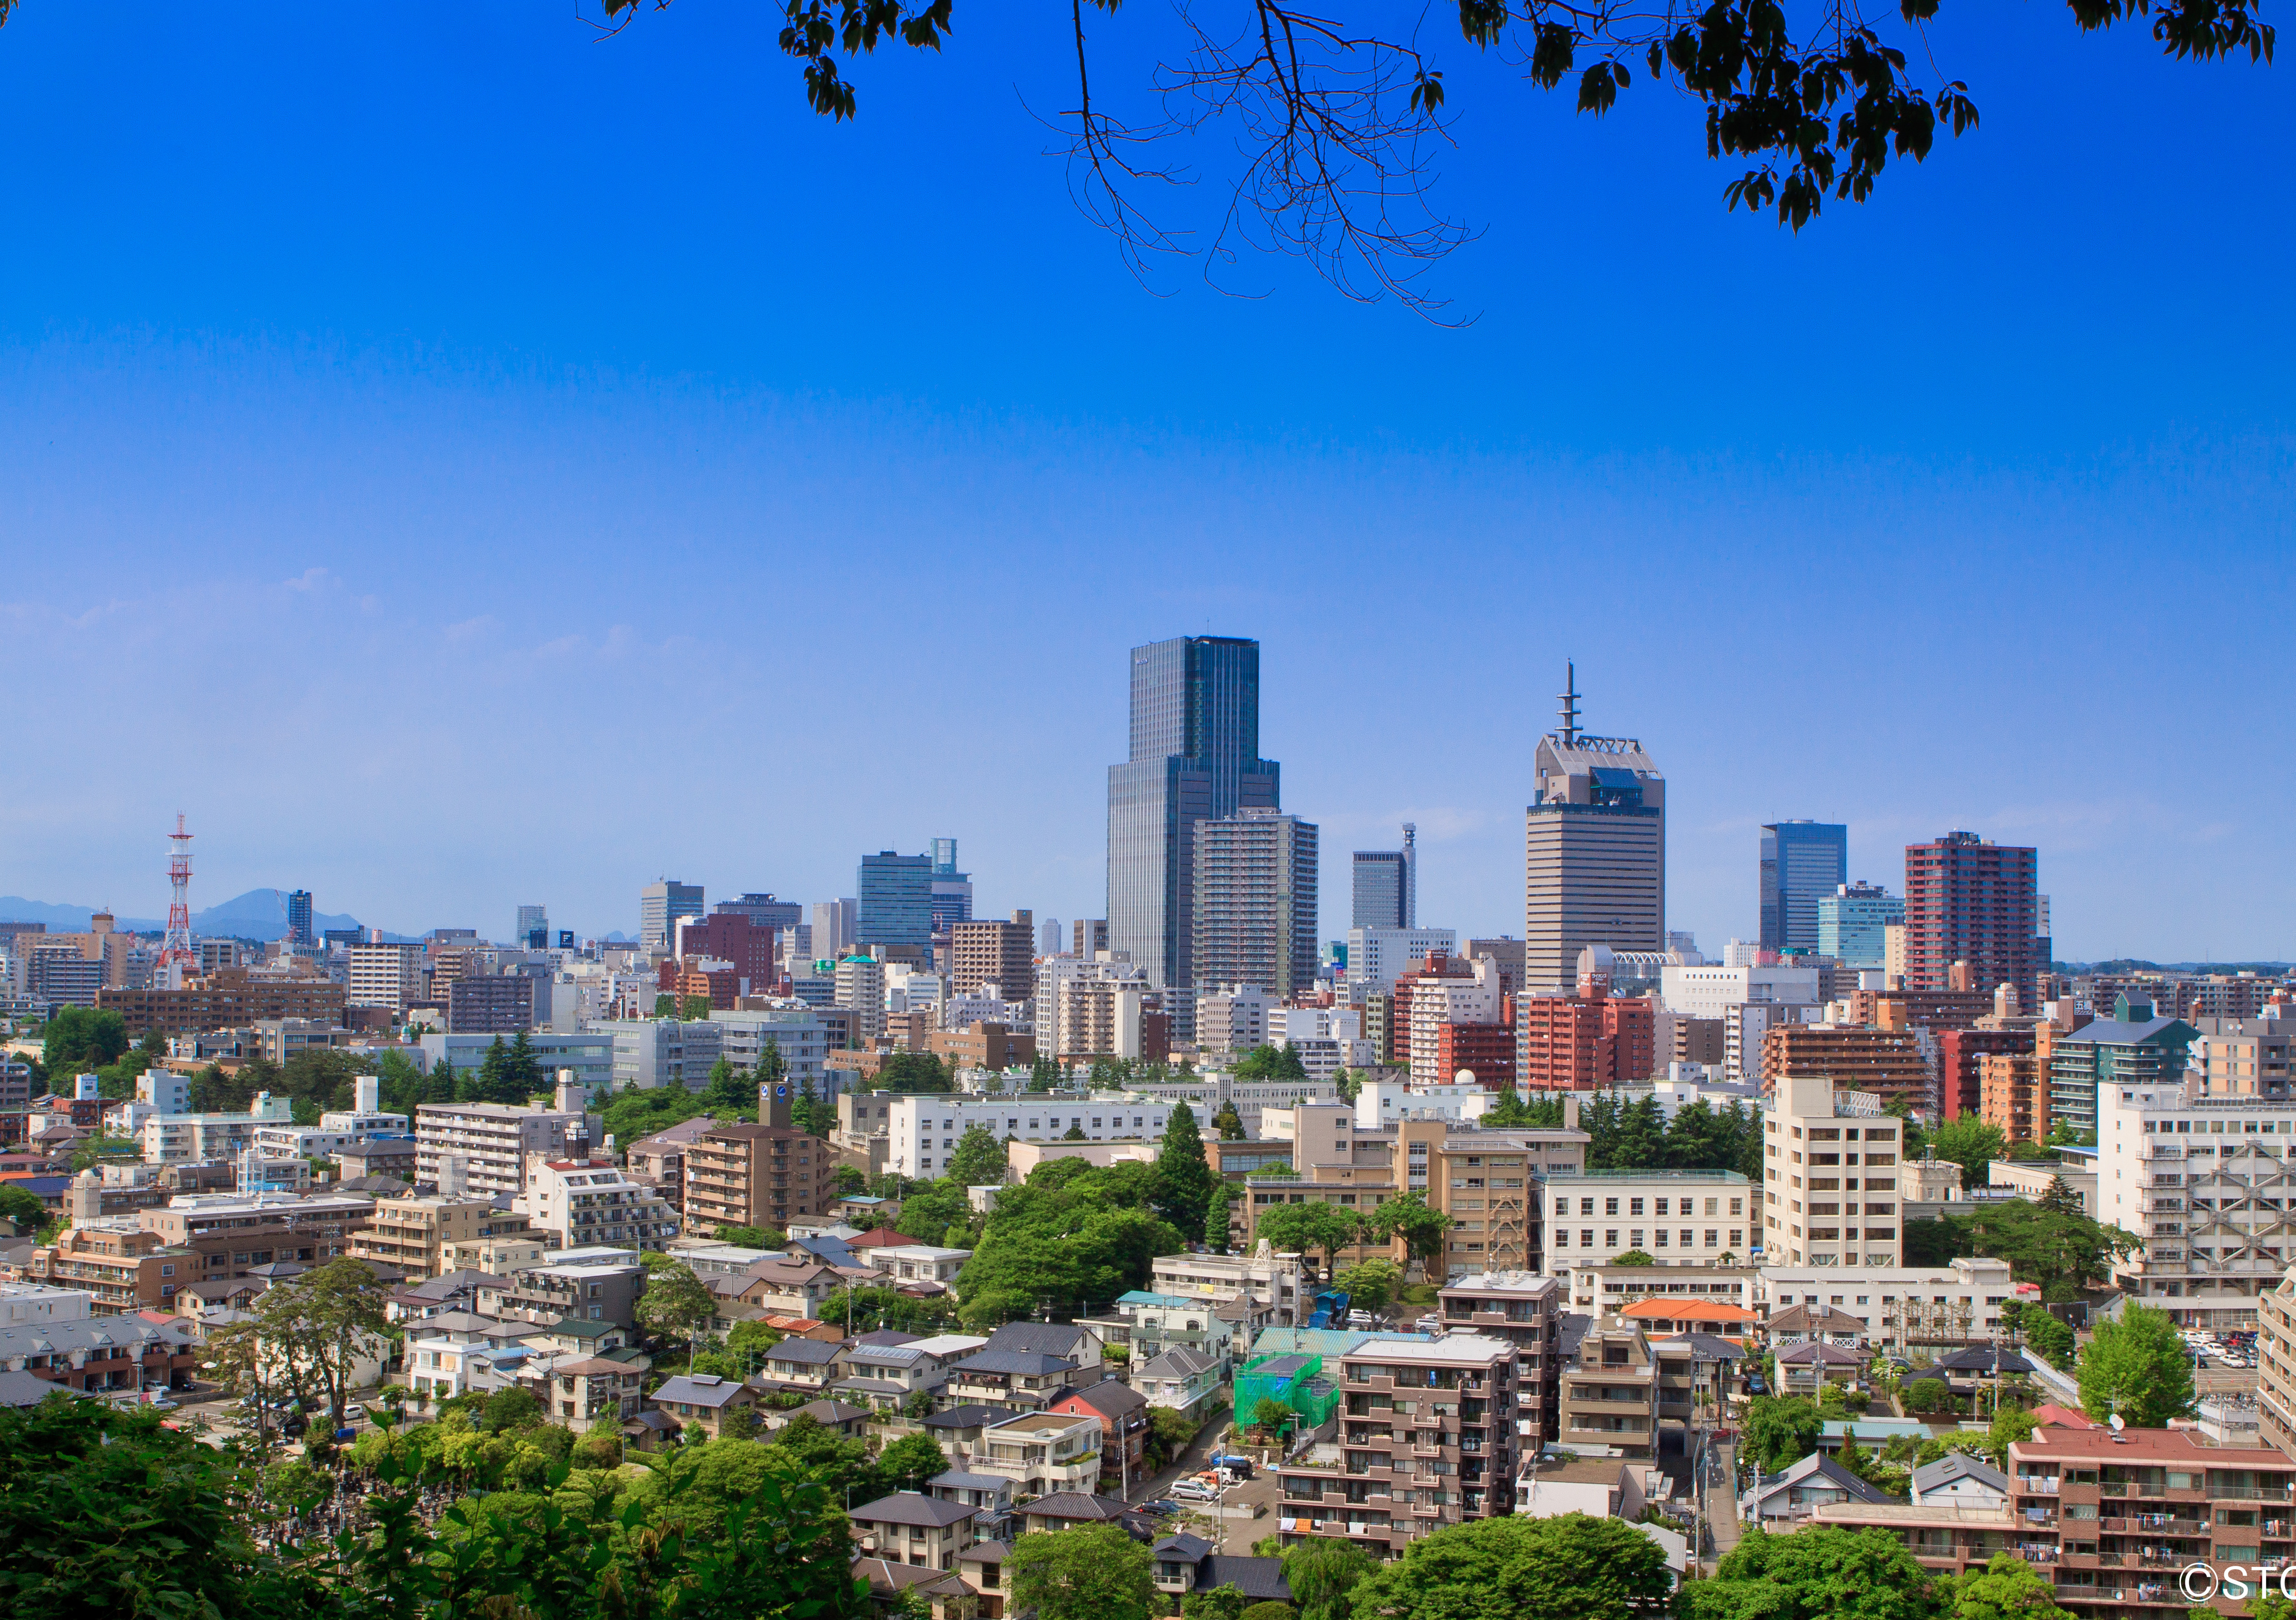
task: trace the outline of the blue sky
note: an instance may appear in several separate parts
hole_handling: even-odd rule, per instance
[[[1948,8],[1934,48],[1979,99],[1984,127],[1796,236],[1724,212],[1694,108],[1638,83],[1599,125],[1446,45],[1459,125],[1439,196],[1482,234],[1436,274],[1465,329],[1345,302],[1287,264],[1245,260],[1225,297],[1184,270],[1144,291],[1074,210],[1029,108],[1063,106],[1060,37],[1033,19],[964,6],[943,58],[863,63],[861,119],[834,127],[806,112],[761,9],[685,1],[603,44],[560,5],[427,16],[259,4],[193,23],[176,8],[29,2],[0,34],[0,215],[9,244],[0,334],[0,600],[23,728],[0,817],[0,892],[158,914],[174,811],[202,835],[195,905],[274,884],[390,928],[509,927],[521,900],[586,933],[635,925],[636,887],[660,875],[810,900],[849,892],[858,853],[956,835],[985,910],[1100,911],[1104,768],[1123,751],[1125,647],[1207,629],[1266,643],[1263,734],[1293,808],[1326,829],[1325,933],[1345,923],[1345,852],[1419,822],[1427,919],[1519,933],[1521,805],[1564,658],[1577,658],[1590,728],[1641,736],[1670,777],[1672,921],[1711,945],[1753,928],[1755,827],[1780,815],[1849,820],[1854,875],[1898,886],[1902,843],[1956,826],[2038,845],[2064,954],[2288,958],[2292,324],[2285,317],[2296,99],[2287,70],[2162,63],[2136,30],[2083,38],[2061,8]],[[1160,26],[1140,5],[1103,26],[1119,52]]]

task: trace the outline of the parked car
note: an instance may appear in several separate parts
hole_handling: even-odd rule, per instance
[[[1218,1492],[1210,1485],[1194,1478],[1182,1478],[1170,1487],[1173,1497],[1182,1501],[1209,1502],[1218,1501]]]
[[[1180,1512],[1180,1503],[1168,1499],[1160,1499],[1141,1504],[1142,1510],[1154,1516],[1168,1517]]]
[[[1747,1393],[1751,1395],[1760,1396],[1767,1394],[1767,1388],[1765,1379],[1759,1374],[1749,1374],[1746,1382]]]
[[[365,1409],[362,1403],[355,1402],[346,1403],[343,1409],[343,1415],[346,1419],[356,1419],[363,1418],[365,1414]]]

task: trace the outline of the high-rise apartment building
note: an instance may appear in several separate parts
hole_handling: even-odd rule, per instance
[[[1375,992],[1390,991],[1405,974],[1423,967],[1431,956],[1454,957],[1457,954],[1456,931],[1447,928],[1353,928],[1347,940],[1347,974],[1349,984],[1369,986]]]
[[[1882,969],[1887,966],[1888,928],[1904,923],[1904,900],[1883,888],[1861,882],[1842,884],[1817,900],[1817,952],[1849,968]]]
[[[1151,987],[1177,992],[1190,985],[1193,958],[1195,825],[1249,808],[1274,810],[1280,805],[1280,766],[1259,756],[1259,646],[1246,637],[1188,637],[1136,647],[1131,651],[1129,758],[1109,771],[1108,892],[1109,945],[1144,971]],[[1166,997],[1178,1035],[1193,1033],[1193,998],[1176,992]]]
[[[1764,825],[1760,830],[1759,881],[1760,946],[1766,950],[1816,951],[1819,948],[1818,901],[1833,893],[1847,881],[1847,826],[1798,819]]]
[[[1070,949],[1072,954],[1085,960],[1093,960],[1098,952],[1110,949],[1108,922],[1104,919],[1077,919],[1072,922]],[[1054,950],[1043,954],[1056,954],[1057,945]]]
[[[1357,851],[1353,855],[1351,927],[1407,929],[1415,927],[1415,825],[1404,823],[1402,848],[1398,851]]]
[[[1666,948],[1664,781],[1654,761],[1636,739],[1592,736],[1578,730],[1574,669],[1562,696],[1562,726],[1541,739],[1535,754],[1535,798],[1526,810],[1526,909],[1524,988],[1530,993],[1573,987],[1579,952],[1588,945],[1607,945],[1615,950],[1660,952]]]
[[[308,891],[299,890],[291,892],[286,896],[287,940],[291,944],[308,947],[318,943],[314,931],[312,897]]]
[[[1193,925],[1191,983],[1199,986],[1256,984],[1282,1000],[1306,991],[1315,983],[1318,934],[1318,830],[1316,825],[1271,809],[1248,808],[1229,816],[1195,823]]]
[[[933,860],[929,855],[904,856],[890,850],[863,857],[858,868],[857,942],[930,950],[933,932]]]
[[[647,952],[668,952],[672,945],[676,923],[679,918],[703,915],[704,893],[702,886],[664,879],[641,889],[641,948]]]
[[[856,1043],[865,1049],[884,1029],[885,1014],[885,974],[882,962],[868,957],[854,955],[838,960],[833,975],[835,1006],[850,1010]]]
[[[2039,1005],[2038,976],[2047,966],[2038,951],[2037,851],[2030,847],[2000,845],[1958,829],[1927,843],[1906,846],[1905,879],[1906,979],[1910,990],[1947,990],[1956,963],[1970,963],[1971,988],[1989,992],[2003,982],[2013,985],[2025,1006]]]
[[[1873,1094],[1838,1089],[1824,1074],[1794,1074],[1782,1080],[1762,1106],[1764,1153],[1763,1219],[1765,1255],[1771,1265],[1893,1268],[1900,1263],[1903,1213],[1900,1205],[1901,1124]]]
[[[958,996],[975,995],[984,984],[996,984],[1000,999],[1007,1002],[1025,1001],[1035,994],[1034,924],[1030,910],[1014,910],[1010,921],[959,921],[952,929],[952,985]]]
[[[348,1005],[382,1007],[402,1011],[428,994],[428,985],[423,947],[418,943],[364,942],[349,946],[347,999]]]
[[[738,1123],[714,1127],[686,1149],[685,1215],[690,1231],[709,1237],[720,1226],[758,1226],[785,1230],[791,1221],[825,1214],[835,1190],[835,1154],[828,1142],[795,1128]]]

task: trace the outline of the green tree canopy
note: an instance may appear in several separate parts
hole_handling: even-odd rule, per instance
[[[1816,1451],[1824,1424],[1816,1403],[1803,1396],[1755,1395],[1748,1406],[1745,1432],[1745,1450],[1759,1474],[1773,1475]]]
[[[885,1447],[876,1460],[887,1493],[908,1491],[922,1493],[932,1478],[949,1470],[949,1459],[929,1433],[910,1434]]]
[[[1938,1620],[1942,1605],[1931,1577],[1891,1531],[1879,1529],[1847,1530],[1830,1525],[1807,1525],[1788,1534],[1750,1529],[1731,1553],[1721,1560],[1712,1579],[1687,1583],[1677,1601],[1683,1620]]]
[[[2125,1299],[2117,1317],[2098,1320],[2090,1343],[2079,1353],[2076,1374],[2084,1411],[2100,1422],[2116,1412],[2131,1427],[2163,1427],[2170,1418],[2189,1416],[2195,1390],[2190,1356],[2169,1313]]]
[[[1972,1570],[1951,1583],[1948,1614],[1953,1620],[2071,1620],[2068,1613],[2054,1602],[2054,1584],[2016,1554],[2004,1552],[1996,1554],[1982,1570]]]
[[[2109,1280],[2114,1257],[2140,1250],[2143,1238],[2122,1229],[2102,1224],[2083,1214],[2045,1208],[2037,1204],[2013,1199],[1985,1204],[1964,1213],[1950,1213],[1935,1221],[1915,1221],[1906,1223],[1908,1263],[1935,1264],[1972,1254],[2007,1261],[2017,1280],[2039,1284],[2045,1299],[2056,1303],[2079,1297],[2080,1291]]]
[[[895,1053],[887,1057],[875,1077],[873,1090],[906,1094],[946,1094],[955,1091],[954,1079],[937,1057],[928,1053]]]
[[[927,1244],[938,1244],[950,1225],[969,1221],[972,1213],[968,1186],[953,1176],[913,1184],[903,1196],[897,1229],[904,1235]],[[997,1148],[1000,1157],[1004,1151],[1000,1144]]]
[[[1356,1244],[1362,1226],[1354,1210],[1320,1202],[1306,1202],[1272,1205],[1259,1212],[1255,1228],[1256,1236],[1269,1242],[1276,1251],[1307,1254],[1321,1250],[1324,1257],[1324,1271],[1328,1275],[1335,1264],[1338,1249]]]
[[[1004,1189],[957,1282],[963,1321],[980,1327],[1033,1313],[1042,1303],[1069,1310],[1104,1308],[1119,1295],[1145,1282],[1157,1255],[1178,1251],[1180,1233],[1148,1206],[1158,1178],[1155,1166],[1134,1164],[1095,1168],[1080,1160],[1062,1160],[1040,1166],[1024,1184]],[[903,1230],[910,1229],[907,1205],[903,1206]]]
[[[1173,1106],[1156,1159],[1156,1211],[1183,1233],[1204,1230],[1206,1213],[1216,1196],[1225,1197],[1218,1178],[1210,1167],[1193,1111],[1184,1101]]]
[[[1090,1524],[1051,1533],[1030,1533],[1014,1542],[1008,1568],[1013,1610],[1035,1614],[1037,1620],[1146,1620],[1159,1609],[1149,1550],[1112,1524]]]
[[[1256,1081],[1294,1080],[1304,1081],[1309,1078],[1300,1057],[1288,1042],[1281,1046],[1265,1045],[1255,1048],[1235,1061],[1231,1071],[1234,1079]]]
[[[1936,1128],[1929,1147],[1937,1158],[1955,1163],[1962,1168],[1962,1186],[1971,1188],[1987,1185],[1989,1162],[2005,1156],[2007,1140],[2005,1131],[1977,1116],[1963,1114]]]
[[[1452,1222],[1447,1215],[1430,1206],[1421,1192],[1408,1190],[1377,1205],[1365,1223],[1372,1234],[1389,1242],[1399,1238],[1404,1243],[1407,1260],[1419,1263],[1423,1275],[1439,1279],[1444,1275]]]
[[[1374,1312],[1382,1312],[1398,1296],[1404,1282],[1402,1271],[1391,1260],[1374,1257],[1339,1271],[1333,1280],[1333,1286],[1349,1294],[1351,1308]]]
[[[2074,1330],[2060,1319],[2043,1310],[2037,1308],[2024,1312],[2021,1321],[2021,1328],[2027,1345],[2062,1370],[2071,1368],[2076,1341]]]
[[[20,1234],[28,1235],[37,1230],[47,1223],[49,1217],[45,1205],[37,1196],[13,1183],[0,1183],[0,1217],[13,1221]]]
[[[717,1299],[689,1267],[657,1252],[645,1252],[640,1258],[645,1272],[645,1286],[634,1308],[639,1324],[658,1336],[685,1340],[688,1346],[690,1369],[695,1339],[716,1316]]]
[[[44,1025],[42,1063],[50,1085],[68,1091],[70,1076],[84,1073],[94,1073],[116,1063],[131,1047],[123,1015],[115,1009],[67,1006],[56,1007]]]
[[[530,1391],[521,1386],[507,1386],[487,1395],[480,1426],[490,1434],[531,1427],[543,1421],[545,1414],[540,1401]]]
[[[1626,1620],[1659,1610],[1671,1587],[1671,1576],[1658,1544],[1623,1521],[1574,1513],[1550,1517],[1498,1517],[1445,1528],[1409,1543],[1401,1558],[1376,1567],[1353,1586],[1352,1608],[1357,1620]]]
[[[1214,1129],[1221,1140],[1244,1140],[1248,1132],[1232,1100],[1224,1101],[1211,1122]]]
[[[1281,1555],[1285,1582],[1300,1620],[1349,1620],[1351,1594],[1358,1584],[1378,1567],[1376,1561],[1352,1542],[1334,1538],[1313,1538],[1298,1542]]]
[[[1001,1139],[987,1125],[976,1122],[967,1127],[948,1162],[946,1179],[964,1188],[977,1185],[1002,1185],[1008,1178],[1008,1149]]]

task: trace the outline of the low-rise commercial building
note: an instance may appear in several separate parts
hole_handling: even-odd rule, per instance
[[[1758,1190],[1742,1174],[1722,1171],[1581,1171],[1572,1174],[1549,1174],[1544,1183],[1550,1218],[1549,1249],[1556,1264],[1609,1264],[1621,1254],[1641,1252],[1667,1265],[1734,1265],[1750,1254],[1749,1239],[1760,1238],[1755,1214]]]
[[[1900,1356],[1915,1348],[1933,1349],[1989,1341],[2003,1333],[2000,1308],[2015,1295],[2015,1282],[2006,1262],[1983,1257],[1965,1257],[1939,1267],[1762,1267],[1756,1307],[1772,1314],[1792,1305],[1824,1306],[1858,1319],[1874,1346]]]
[[[460,1264],[488,1239],[531,1235],[530,1218],[522,1212],[499,1212],[484,1197],[421,1196],[382,1199],[374,1204],[369,1221],[350,1238],[351,1256],[395,1267],[413,1279],[421,1280],[467,1268]]]

